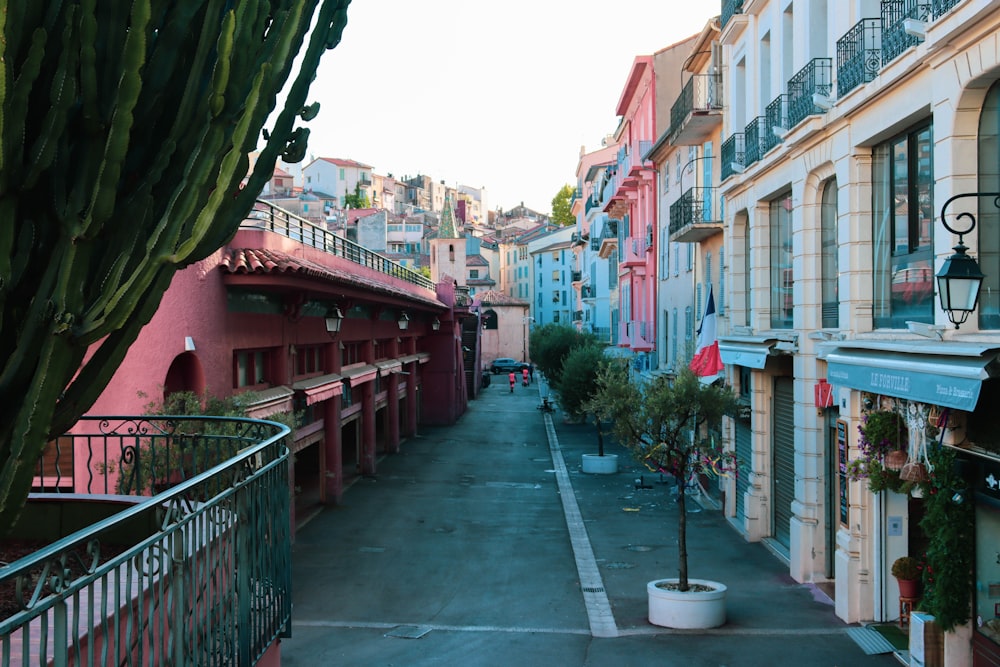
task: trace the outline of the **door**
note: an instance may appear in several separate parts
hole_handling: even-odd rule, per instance
[[[772,538],[788,553],[790,546],[790,524],[795,487],[794,468],[794,380],[790,377],[775,377],[773,397],[772,482]]]

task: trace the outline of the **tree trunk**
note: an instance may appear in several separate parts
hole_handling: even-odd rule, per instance
[[[686,591],[689,589],[688,578],[688,566],[686,540],[686,499],[685,490],[686,470],[678,470],[678,475],[676,479],[678,491],[677,503],[678,515],[678,556],[679,590]]]
[[[600,416],[595,413],[594,416],[597,435],[598,447],[598,455],[604,457],[604,449],[603,434],[601,428],[601,423]]]

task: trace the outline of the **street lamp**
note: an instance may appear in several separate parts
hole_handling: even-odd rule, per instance
[[[325,315],[325,324],[326,330],[330,337],[335,339],[341,329],[344,317],[338,306],[332,306]]]
[[[976,218],[973,213],[963,212],[956,215],[955,220],[967,219],[969,226],[965,231],[958,230],[949,225],[945,216],[947,208],[955,200],[967,197],[993,197],[995,206],[1000,209],[1000,193],[976,193],[956,194],[946,201],[941,210],[941,221],[946,230],[959,236],[958,244],[952,248],[956,252],[947,259],[937,275],[938,289],[941,306],[957,329],[966,321],[969,315],[976,307],[982,282],[985,277],[974,257],[968,255],[963,240],[964,235],[971,233],[976,227]]]

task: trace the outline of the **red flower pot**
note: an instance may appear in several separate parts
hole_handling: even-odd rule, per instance
[[[911,580],[897,579],[900,597],[911,598],[916,598],[920,597],[921,580]]]

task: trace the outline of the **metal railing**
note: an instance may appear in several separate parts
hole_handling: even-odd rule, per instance
[[[767,106],[765,110],[766,130],[762,136],[763,149],[765,153],[782,142],[783,138],[778,134],[782,131],[787,131],[791,126],[788,121],[788,94],[780,94],[771,102]]]
[[[719,222],[713,212],[716,188],[710,187],[692,187],[682,194],[669,208],[669,232],[671,236],[689,226],[696,223],[702,223]]]
[[[932,0],[932,15],[934,19],[940,18],[943,15],[949,11],[962,0]]]
[[[743,8],[744,0],[722,0],[720,18],[720,28],[724,28],[733,15],[743,13]]]
[[[18,608],[0,623],[0,653],[3,665],[254,665],[279,636],[288,635],[291,615],[290,572],[291,565],[287,427],[271,422],[229,417],[85,417],[70,438],[90,469],[107,481],[95,485],[118,495],[139,490],[148,495],[109,518],[102,519],[0,569],[0,584],[12,593]],[[86,496],[65,496],[76,507]],[[60,500],[60,496],[45,496],[46,501]]]
[[[764,139],[763,135],[766,128],[765,124],[766,118],[759,116],[750,121],[745,128],[744,134],[745,144],[745,155],[744,166],[748,167],[760,160],[766,151]]]
[[[823,57],[810,60],[807,64],[788,81],[788,97],[787,110],[789,129],[793,128],[810,115],[823,113],[827,110],[817,105],[814,95],[829,98],[832,92],[832,59]]]
[[[724,180],[737,173],[745,166],[745,135],[742,133],[735,133],[724,141],[721,146],[721,157],[722,161],[721,172],[721,179]]]
[[[837,41],[837,87],[838,97],[842,97],[860,85],[874,80],[881,68],[881,20],[876,18],[867,18],[860,21]]]
[[[722,109],[722,78],[720,73],[714,74],[696,74],[691,76],[683,87],[680,94],[671,107],[669,136],[674,137],[681,131],[688,116],[695,111],[705,112]]]
[[[309,246],[416,285],[430,289],[435,289],[434,283],[430,279],[387,258],[335,234],[331,231],[313,224],[291,212],[265,201],[258,200],[246,219],[239,226],[244,229],[264,229],[287,237]]]
[[[907,20],[926,21],[930,15],[931,5],[925,0],[882,0],[881,5],[882,39],[882,50],[883,64],[889,63],[904,52],[908,48],[917,44],[922,40],[918,37],[906,31],[906,24]]]

